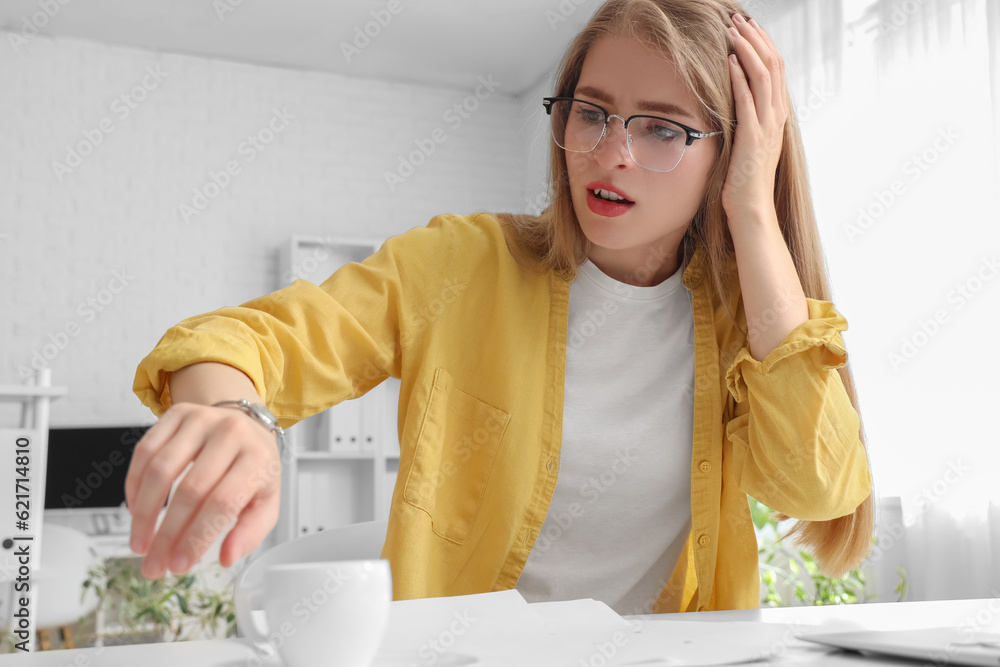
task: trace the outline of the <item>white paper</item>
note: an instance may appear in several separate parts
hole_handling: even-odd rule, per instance
[[[805,655],[816,650],[816,646],[798,639],[800,626],[758,622],[714,622],[652,619],[648,616],[625,620],[604,603],[590,599],[527,604],[516,589],[494,593],[392,602],[386,638],[372,667],[457,667],[469,664],[484,667],[550,667],[554,665],[601,665],[605,667],[664,667],[674,665],[706,666],[746,663],[771,659],[777,661],[788,654]]]
[[[603,602],[587,599],[532,603],[528,607],[544,622],[549,634],[609,633],[619,630],[632,633],[634,627]]]
[[[519,592],[513,590],[471,595],[395,601],[391,604],[388,624],[383,643],[372,667],[386,667],[398,665],[417,665],[500,664],[491,661],[508,653],[502,644],[521,638],[544,637],[546,633],[541,619],[531,612]]]
[[[439,667],[473,664],[484,667],[517,665],[521,667],[549,667],[554,664],[577,664],[577,659],[586,659],[594,655],[599,642],[610,640],[614,632],[623,636],[631,631],[630,625],[603,603],[592,600],[528,604],[516,589],[472,595],[392,602],[386,636],[373,667],[385,667],[433,665]]]
[[[799,629],[793,626],[759,622],[708,622],[673,620],[643,620],[634,622],[640,624],[639,632],[631,634],[624,646],[620,647],[609,665],[656,667],[675,665],[699,666],[733,664],[761,661],[778,661],[790,652],[798,653],[812,648],[808,643],[798,639]]]

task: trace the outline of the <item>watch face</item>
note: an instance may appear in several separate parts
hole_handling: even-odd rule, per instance
[[[278,422],[276,417],[262,404],[255,403],[250,405],[250,409],[254,411],[255,415],[264,422],[272,426],[276,426]]]

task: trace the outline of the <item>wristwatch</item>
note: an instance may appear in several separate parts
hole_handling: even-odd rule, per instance
[[[212,404],[212,407],[232,407],[241,409],[268,429],[276,434],[277,442],[280,451],[284,451],[285,446],[284,442],[285,434],[284,430],[279,426],[277,417],[262,403],[252,403],[245,399],[222,401]]]

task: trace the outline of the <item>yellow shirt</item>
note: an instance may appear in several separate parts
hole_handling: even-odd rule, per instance
[[[223,362],[246,372],[284,428],[342,401],[360,396],[389,376],[401,379],[398,417],[401,458],[382,556],[391,562],[395,600],[513,589],[544,521],[559,470],[570,278],[527,270],[515,263],[496,218],[481,212],[470,216],[444,215],[389,240],[364,262],[345,265],[319,286],[300,280],[270,295],[185,320],[169,330],[137,369],[133,391],[158,416],[171,405],[166,373],[199,361]],[[746,337],[734,328],[707,275],[704,254],[699,248],[683,271],[682,282],[692,293],[695,340],[695,384],[691,479],[691,532],[678,563],[653,610],[660,612],[755,608],[759,605],[758,550],[746,496],[795,518],[824,521],[850,513],[869,495],[871,484],[857,416],[835,368],[847,362],[841,334],[848,324],[829,302],[808,299],[809,320],[796,327],[761,363],[751,357]],[[741,324],[746,318],[736,289],[732,309]]]

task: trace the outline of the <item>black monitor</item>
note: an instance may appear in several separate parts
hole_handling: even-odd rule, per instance
[[[49,430],[45,496],[45,509],[75,509],[118,508],[125,500],[124,484],[135,445],[151,425],[136,426],[53,428]]]

